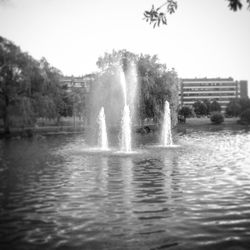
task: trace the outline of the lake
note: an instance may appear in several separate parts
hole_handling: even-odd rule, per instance
[[[246,130],[215,129],[210,130],[191,129],[174,133],[174,142],[180,147],[172,148],[157,147],[157,136],[153,134],[145,135],[137,135],[134,144],[135,153],[130,155],[118,154],[115,149],[109,152],[98,152],[89,148],[83,134],[50,136],[44,138],[0,140],[0,249],[21,249],[26,250],[39,249],[141,249],[145,250],[168,249],[249,249],[250,243],[250,132]],[[112,140],[112,147],[117,148],[117,140]]]

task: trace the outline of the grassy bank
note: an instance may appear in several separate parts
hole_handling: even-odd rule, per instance
[[[13,124],[10,128],[10,135],[7,137],[14,137],[18,136],[23,137],[31,137],[36,134],[46,135],[55,134],[81,133],[84,131],[84,121],[76,117],[75,119],[72,117],[68,117],[64,118],[64,116],[59,122],[55,120],[51,119],[50,120],[46,119],[38,119],[35,125],[31,127],[26,126],[26,127],[20,124],[16,121]],[[0,137],[5,137],[4,132],[3,126],[3,122],[1,120],[0,123]]]
[[[34,135],[52,135],[63,134],[78,133],[82,133],[86,130],[91,129],[85,126],[84,126],[83,122],[79,121],[73,121],[73,119],[69,119],[65,120],[61,120],[60,124],[52,123],[47,123],[39,124],[40,126],[20,128],[21,127],[12,128],[10,129],[11,137],[31,137]],[[245,129],[250,130],[250,126],[242,125],[237,122],[239,118],[225,118],[224,122],[218,125],[213,124],[210,120],[210,118],[188,118],[185,123],[180,123],[173,129],[177,132],[182,132],[188,130],[203,130],[207,131],[212,130],[228,129],[235,130]],[[148,127],[149,130],[143,128],[139,126],[136,126],[133,128],[136,133],[146,134],[150,132],[157,131],[160,129],[160,126],[150,125],[146,125],[143,127]],[[4,133],[3,128],[0,128],[0,137],[4,137]]]
[[[47,126],[43,127],[35,127],[15,128],[11,128],[10,131],[10,135],[8,136],[7,137],[31,137],[38,134],[43,135],[49,135],[64,134],[77,133],[81,133],[85,131],[84,127],[64,126]],[[6,137],[6,136],[5,135],[3,130],[0,130],[0,137]]]
[[[211,118],[188,118],[187,120],[186,118],[186,123],[179,123],[176,128],[178,129],[176,130],[187,129],[193,129],[191,128],[207,130],[222,129],[231,129],[235,130],[242,129],[250,129],[250,126],[244,125],[239,124],[238,122],[239,118],[225,118],[224,122],[220,124],[213,124],[210,119]]]

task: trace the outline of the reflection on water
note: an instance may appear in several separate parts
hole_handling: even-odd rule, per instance
[[[229,249],[234,246],[240,249],[248,249],[250,239],[250,133],[241,131],[235,132],[225,130],[223,131],[195,131],[181,135],[176,135],[175,140],[182,147],[167,149],[154,147],[144,148],[143,153],[127,156],[97,153],[86,153],[81,149],[86,148],[83,136],[48,137],[44,140],[22,140],[0,141],[0,249],[156,249]],[[151,142],[149,137],[142,137],[138,140],[142,146]]]

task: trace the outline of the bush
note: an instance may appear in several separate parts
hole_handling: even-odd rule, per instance
[[[240,114],[240,123],[243,124],[250,124],[250,109],[248,109],[244,111]]]
[[[212,112],[210,119],[213,124],[222,124],[220,123],[224,122],[224,117],[222,113],[218,112],[214,112],[213,114]]]
[[[192,114],[192,112],[191,108],[187,107],[188,106],[184,106],[179,110],[178,114],[182,116],[184,116],[184,118],[190,117]]]

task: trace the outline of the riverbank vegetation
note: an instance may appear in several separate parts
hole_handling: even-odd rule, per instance
[[[172,115],[172,123],[175,125],[177,121],[178,106],[179,104],[178,100],[179,82],[177,74],[174,69],[168,69],[165,64],[160,63],[158,58],[156,55],[152,56],[145,54],[135,54],[125,50],[114,51],[111,53],[105,53],[104,56],[98,59],[97,64],[100,69],[100,73],[98,77],[98,83],[94,85],[95,91],[92,92],[98,95],[100,100],[100,95],[97,93],[102,93],[101,96],[100,105],[105,106],[105,111],[112,110],[116,107],[123,105],[123,98],[121,95],[122,92],[119,85],[117,85],[119,74],[117,76],[117,66],[121,66],[125,74],[128,91],[128,100],[133,116],[135,117],[134,122],[143,125],[145,121],[151,121],[154,123],[159,123],[163,117],[165,100],[169,101]],[[96,103],[96,98],[92,98],[92,101]]]
[[[100,72],[92,74],[94,79],[87,97],[83,89],[79,88],[73,88],[63,84],[61,80],[63,76],[59,69],[54,67],[44,58],[37,60],[27,53],[22,51],[17,45],[5,38],[0,36],[0,129],[5,135],[9,135],[12,129],[17,130],[29,128],[31,130],[41,126],[50,126],[52,122],[55,125],[62,126],[60,120],[64,117],[73,118],[74,121],[72,125],[76,126],[76,117],[85,121],[90,119],[90,114],[94,114],[93,119],[96,119],[94,107],[97,107],[96,103],[107,106],[107,111],[122,104],[119,81],[114,73],[114,70],[118,62],[125,73],[126,80],[133,83],[128,90],[129,95],[137,95],[133,99],[134,112],[142,125],[145,120],[151,120],[158,124],[163,115],[164,109],[164,103],[167,99],[170,102],[173,124],[177,124],[178,94],[178,79],[177,74],[174,69],[168,70],[165,64],[161,64],[156,56],[134,54],[126,50],[114,51],[110,54],[107,53],[98,59],[97,64]],[[129,72],[131,63],[135,65],[134,73]],[[118,101],[114,102],[114,95]]]
[[[238,118],[238,123],[249,125],[250,123],[250,118],[248,118],[249,114],[250,106],[250,99],[248,98],[235,98],[230,101],[227,105],[225,112],[222,113],[221,105],[215,100],[211,102],[210,100],[198,101],[197,101],[191,106],[183,106],[183,107],[179,109],[179,115],[184,117],[185,119],[191,117],[211,117],[211,122],[216,123],[221,123],[225,120],[223,120],[223,116],[228,117],[226,118],[233,117]]]
[[[49,64],[46,59],[36,60],[27,53],[22,51],[20,48],[10,41],[0,36],[0,118],[2,118],[4,133],[9,135],[11,126],[22,127],[31,127],[35,125],[37,119],[41,117],[48,119],[55,119],[59,120],[60,116],[66,116],[72,113],[72,98],[67,93],[66,86],[61,86],[60,81],[62,74],[59,70]]]

